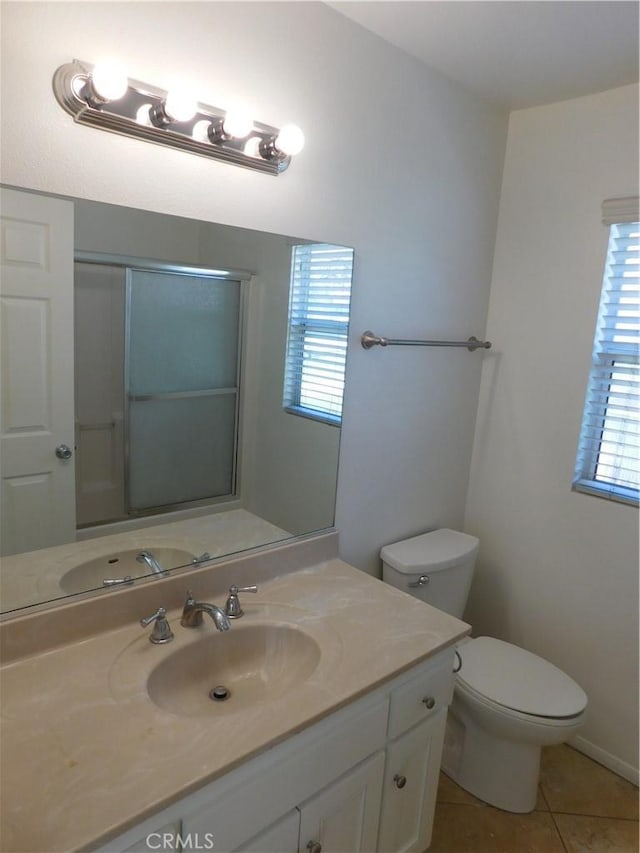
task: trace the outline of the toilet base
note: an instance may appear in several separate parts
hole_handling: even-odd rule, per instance
[[[455,684],[453,700],[449,709],[442,764],[443,771],[462,787],[483,801],[510,812],[525,813],[533,811],[536,805],[542,747],[565,742],[573,736],[584,722],[585,708],[575,716],[555,718],[530,715],[498,705],[472,689],[458,677]]]
[[[464,721],[450,708],[447,723],[441,770],[461,787],[481,800],[506,811],[517,813],[527,813],[533,811],[536,804],[540,765],[541,746],[502,739],[482,729],[466,715]]]

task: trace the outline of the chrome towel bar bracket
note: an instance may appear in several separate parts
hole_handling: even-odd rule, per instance
[[[465,347],[471,352],[477,349],[490,349],[492,345],[490,341],[480,341],[474,335],[465,341],[411,340],[413,339],[395,339],[376,336],[372,331],[368,330],[361,335],[361,343],[363,348],[368,349],[378,345],[383,347],[395,345],[408,346],[453,347]]]

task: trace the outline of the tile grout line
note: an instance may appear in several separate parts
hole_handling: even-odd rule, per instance
[[[565,853],[570,853],[569,849],[565,843],[564,838],[556,820],[556,816],[554,812],[550,810],[550,815],[557,834]]]
[[[626,817],[596,814],[580,811],[565,811],[557,809],[553,811],[551,808],[543,809],[536,808],[529,812],[523,814],[531,814],[535,813],[542,814],[563,815],[607,820],[622,821],[632,823],[639,823],[639,818]],[[472,808],[481,808],[492,809],[504,814],[516,814],[496,807],[482,801],[476,803],[462,802],[450,799],[437,800],[437,804],[460,806]]]
[[[545,794],[542,784],[539,781],[537,788],[539,794],[547,808],[550,813],[551,811],[551,807],[549,802]]]
[[[551,808],[548,800],[544,791],[543,785],[539,782],[538,787],[538,792],[547,807],[558,837],[565,853],[570,853],[570,852],[566,845],[559,826],[558,825],[554,811]]]
[[[632,818],[589,813],[585,812],[577,812],[557,810],[550,813],[557,815],[565,815],[569,816],[591,818],[599,820],[606,820],[621,821],[633,823],[639,823],[639,818]]]

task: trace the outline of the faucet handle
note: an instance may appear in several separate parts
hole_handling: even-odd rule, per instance
[[[224,612],[227,617],[232,619],[241,617],[244,613],[241,607],[238,595],[239,592],[257,593],[258,589],[257,585],[252,585],[244,587],[238,587],[236,584],[229,587],[229,594],[225,605]]]
[[[153,622],[154,626],[149,639],[151,643],[157,644],[161,644],[170,642],[174,636],[166,616],[166,609],[160,606],[155,613],[148,617],[140,619],[140,626],[146,627]]]

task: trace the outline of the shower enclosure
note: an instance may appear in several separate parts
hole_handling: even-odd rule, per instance
[[[239,405],[242,304],[242,282],[210,272],[161,264],[145,265],[77,261],[75,268],[75,321],[77,488],[77,522],[79,527],[232,497],[235,489]]]

